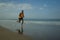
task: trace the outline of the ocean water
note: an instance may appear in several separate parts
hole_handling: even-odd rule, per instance
[[[23,33],[24,35],[28,35],[32,37],[33,39],[34,40],[60,40],[60,21],[36,21],[28,20],[26,21],[25,19],[23,26]],[[14,32],[16,32],[17,29],[21,29],[21,23],[15,22],[18,20],[0,20],[0,26],[2,26],[9,29]]]

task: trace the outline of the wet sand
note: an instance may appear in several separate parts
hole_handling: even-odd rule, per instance
[[[31,40],[33,39],[29,36],[22,34],[18,34],[18,32],[13,32],[7,29],[0,26],[0,40]]]

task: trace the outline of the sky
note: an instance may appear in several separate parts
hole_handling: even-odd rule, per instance
[[[23,18],[30,19],[60,19],[60,0],[0,0],[0,19],[18,19],[18,16],[22,9],[23,11],[24,9],[24,13],[25,17]]]

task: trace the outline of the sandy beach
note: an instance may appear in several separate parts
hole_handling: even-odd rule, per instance
[[[31,40],[33,39],[29,36],[22,34],[24,35],[20,34],[19,34],[16,32],[9,31],[9,30],[0,26],[0,40]]]

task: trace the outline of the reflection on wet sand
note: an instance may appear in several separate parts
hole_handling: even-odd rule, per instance
[[[19,28],[18,32],[19,34],[23,34],[23,24],[21,24],[21,31]]]

